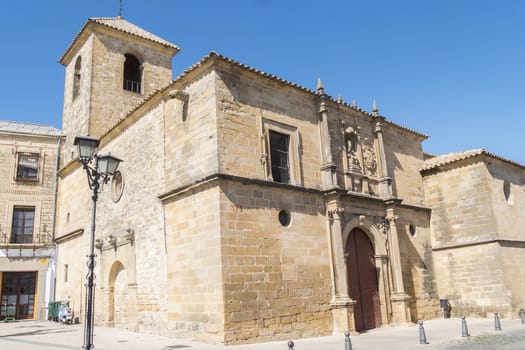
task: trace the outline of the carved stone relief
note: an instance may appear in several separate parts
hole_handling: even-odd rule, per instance
[[[373,145],[368,139],[369,138],[365,138],[363,142],[363,156],[364,164],[367,174],[375,176],[377,175],[377,165],[376,154]]]

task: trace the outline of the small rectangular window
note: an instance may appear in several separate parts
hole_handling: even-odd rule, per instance
[[[14,207],[13,214],[12,226],[11,237],[11,243],[33,243],[33,236],[35,213],[35,207]]]
[[[16,178],[18,180],[25,180],[38,181],[38,171],[39,155],[31,153],[18,153],[17,159]]]
[[[290,183],[289,149],[289,135],[283,134],[270,130],[269,134],[270,142],[270,146],[271,168],[273,181],[283,183]]]
[[[64,282],[68,282],[68,264],[64,264]]]

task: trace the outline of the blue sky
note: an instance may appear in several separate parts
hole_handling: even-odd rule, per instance
[[[525,165],[524,138],[525,112],[525,0],[197,0],[124,0],[123,17],[182,48],[173,61],[173,78],[213,50],[235,60],[314,90],[318,76],[323,82],[327,93],[336,98],[340,93],[346,102],[356,101],[359,107],[369,111],[375,99],[381,114],[392,121],[430,136],[423,144],[425,151],[434,154],[481,148]],[[24,1],[0,0],[0,77],[0,119],[49,124],[60,128],[63,97],[64,69],[57,61],[88,17],[116,17],[119,12],[119,0],[28,0]]]

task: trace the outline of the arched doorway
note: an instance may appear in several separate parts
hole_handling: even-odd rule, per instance
[[[109,307],[110,315],[109,320],[115,328],[128,329],[129,319],[127,311],[129,305],[127,292],[128,280],[127,272],[123,265],[119,262],[116,262],[111,270],[110,279],[110,294]]]
[[[355,330],[359,331],[379,327],[381,324],[381,311],[379,294],[378,277],[375,261],[375,253],[372,243],[366,234],[358,228],[354,228],[348,236],[345,249],[349,295],[356,303],[354,307]]]

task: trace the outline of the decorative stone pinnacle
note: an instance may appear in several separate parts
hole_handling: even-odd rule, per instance
[[[373,102],[372,111],[375,116],[379,115],[379,112],[376,101],[374,100]]]
[[[343,100],[342,96],[339,92],[337,102],[340,103],[344,102],[343,101]]]
[[[320,78],[318,78],[317,87],[317,92],[321,94],[324,94],[324,86]]]
[[[352,102],[352,105],[351,106],[355,108],[357,108],[357,104],[355,98]]]

